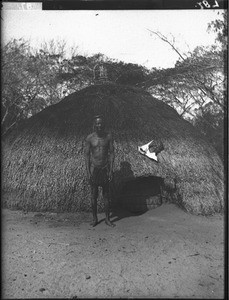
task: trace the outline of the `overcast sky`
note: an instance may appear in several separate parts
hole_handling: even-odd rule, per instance
[[[151,36],[148,30],[159,31],[168,37],[171,33],[176,39],[176,45],[182,53],[193,49],[197,46],[205,45],[206,46],[214,43],[215,35],[207,33],[207,26],[209,22],[220,17],[216,14],[220,10],[111,10],[107,10],[97,11],[93,10],[65,11],[42,11],[41,9],[25,10],[14,10],[12,5],[4,3],[2,17],[2,38],[3,44],[12,38],[21,38],[30,39],[32,46],[38,46],[41,42],[49,40],[53,38],[64,39],[69,46],[76,45],[80,53],[90,55],[100,52],[112,58],[128,62],[140,64],[150,68],[154,67],[161,68],[173,67],[179,56],[164,42],[155,36]],[[40,5],[33,8],[41,8]]]

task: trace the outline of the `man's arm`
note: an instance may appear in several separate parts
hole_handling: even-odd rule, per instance
[[[111,181],[113,176],[113,172],[114,158],[114,146],[112,134],[109,134],[109,180]]]
[[[85,141],[85,160],[86,166],[87,176],[90,181],[91,174],[90,171],[90,137],[88,136]]]

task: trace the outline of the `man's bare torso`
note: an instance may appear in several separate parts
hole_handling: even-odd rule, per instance
[[[97,133],[93,133],[89,135],[87,139],[90,145],[90,150],[91,158],[90,160],[92,165],[96,167],[101,167],[101,168],[107,165],[108,163],[109,155],[110,139],[110,135],[109,133],[105,133],[101,136],[97,136],[99,135]]]

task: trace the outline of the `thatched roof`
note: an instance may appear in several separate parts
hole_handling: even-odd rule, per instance
[[[15,207],[30,210],[77,211],[90,209],[90,192],[86,177],[83,147],[85,138],[92,130],[92,122],[94,114],[102,114],[106,117],[107,126],[113,133],[115,149],[115,172],[120,175],[115,178],[113,187],[118,189],[121,183],[128,180],[129,172],[120,173],[120,167],[123,162],[128,162],[131,167],[131,174],[136,177],[145,176],[155,176],[175,180],[176,187],[173,199],[186,210],[193,213],[209,214],[221,211],[223,207],[223,168],[222,163],[215,150],[205,141],[203,136],[189,123],[181,118],[176,111],[161,101],[154,98],[148,93],[142,90],[126,86],[111,84],[91,86],[68,96],[60,102],[45,109],[27,120],[5,138],[3,148],[3,182],[4,202],[7,207]],[[159,163],[154,162],[138,153],[138,146],[148,143],[152,139],[160,140],[164,145],[164,150],[158,154]]]

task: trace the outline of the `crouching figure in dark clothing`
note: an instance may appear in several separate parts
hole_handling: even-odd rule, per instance
[[[107,133],[104,128],[104,124],[102,116],[95,116],[94,121],[94,132],[87,136],[85,144],[85,155],[87,175],[90,184],[91,190],[91,203],[92,207],[93,219],[92,226],[94,227],[98,224],[97,211],[97,207],[98,189],[101,185],[103,193],[103,198],[105,205],[105,215],[106,213],[105,223],[110,226],[116,226],[110,222],[109,186],[111,179],[112,181],[113,172],[114,154],[114,150],[113,141],[111,133]]]

